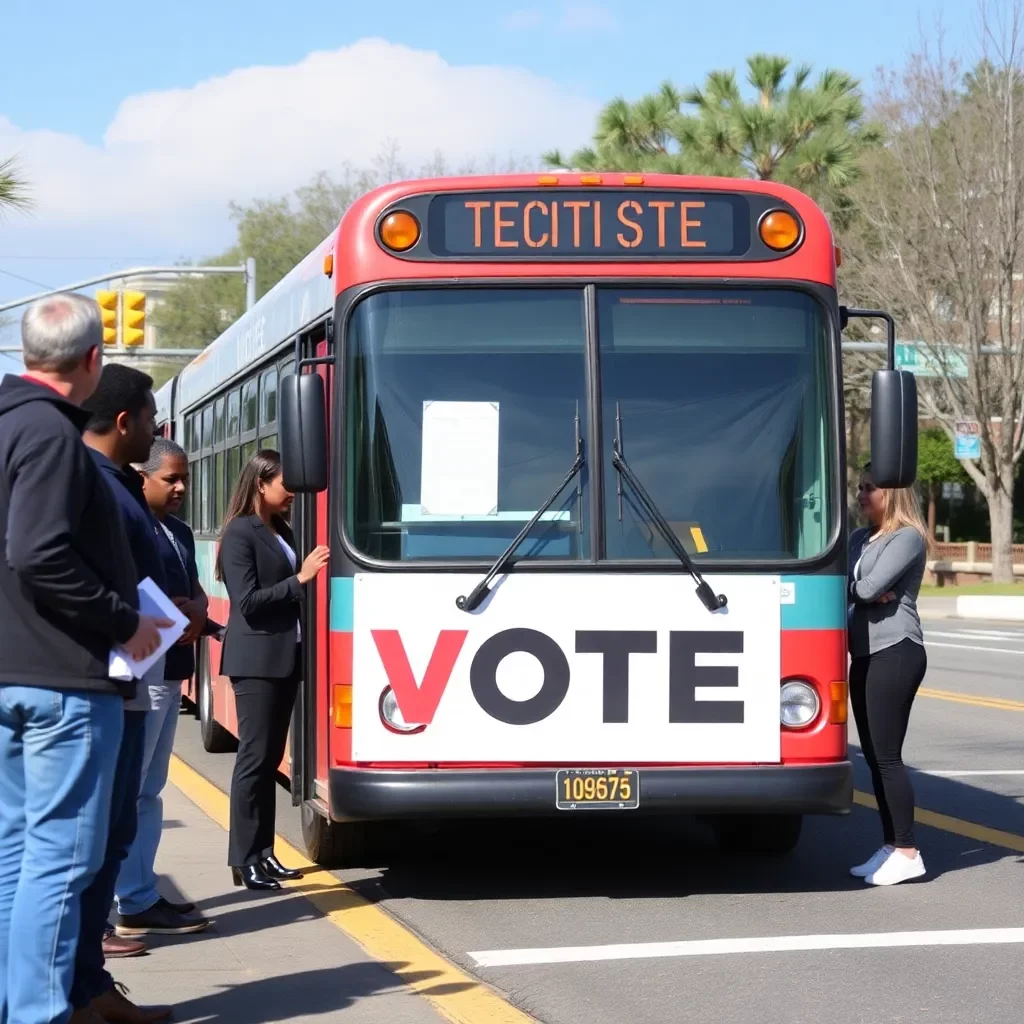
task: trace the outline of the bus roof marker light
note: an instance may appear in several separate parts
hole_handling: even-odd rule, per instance
[[[774,250],[780,252],[793,248],[801,240],[802,228],[800,223],[794,215],[784,210],[773,210],[766,213],[761,219],[759,225],[759,234],[765,245]]]
[[[416,217],[404,210],[397,210],[387,215],[381,223],[379,230],[380,239],[387,248],[397,252],[404,252],[412,248],[420,238],[420,224]]]
[[[559,181],[558,177],[555,175],[543,175],[537,178],[538,185],[545,186],[556,186]]]
[[[623,184],[629,186],[640,186],[644,184],[644,179],[643,175],[625,175],[623,179]]]
[[[587,174],[589,175],[581,175],[580,180],[580,184],[586,186],[594,186],[602,184],[602,179],[600,175]]]
[[[334,264],[333,254],[329,253],[324,256],[323,263],[323,271],[326,277],[330,278],[333,274],[333,262]]]

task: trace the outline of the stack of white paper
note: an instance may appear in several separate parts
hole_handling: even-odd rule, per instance
[[[160,630],[161,642],[157,650],[146,659],[136,661],[122,649],[114,648],[110,653],[108,674],[111,679],[122,681],[141,678],[181,637],[188,625],[188,620],[154,582],[151,577],[147,577],[138,586],[140,614],[172,621],[172,626]]]

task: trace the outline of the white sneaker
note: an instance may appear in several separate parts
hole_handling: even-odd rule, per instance
[[[849,873],[853,876],[859,878],[864,878],[872,874],[884,863],[887,858],[893,851],[895,847],[883,845],[865,862],[851,868]]]
[[[867,883],[873,885],[893,885],[923,876],[927,872],[919,850],[912,859],[894,850],[874,873],[864,878]]]

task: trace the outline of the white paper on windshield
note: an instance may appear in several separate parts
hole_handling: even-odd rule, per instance
[[[171,627],[160,630],[161,642],[157,650],[144,660],[136,661],[120,648],[112,649],[109,660],[108,674],[111,679],[127,681],[133,678],[140,679],[180,638],[188,625],[188,620],[154,582],[152,578],[148,577],[139,583],[138,590],[141,615],[165,619],[174,623]]]
[[[422,515],[495,516],[498,510],[499,402],[424,401],[423,408],[421,479],[420,503]]]

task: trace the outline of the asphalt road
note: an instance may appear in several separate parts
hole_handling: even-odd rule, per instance
[[[927,623],[929,670],[912,718],[905,756],[914,767],[918,807],[930,813],[917,838],[930,872],[924,881],[886,889],[869,888],[848,876],[847,869],[879,845],[876,814],[859,805],[849,817],[808,819],[797,851],[782,860],[722,856],[698,826],[688,822],[559,819],[536,825],[451,824],[432,832],[404,827],[386,836],[391,850],[373,865],[338,873],[440,951],[547,1024],[1019,1024],[1024,1017],[1024,854],[1024,797],[1024,629],[949,621]],[[177,754],[222,788],[228,789],[232,758],[203,752],[197,725],[185,717],[178,732]],[[297,815],[282,789],[278,830],[301,849]],[[859,791],[870,792],[868,774],[854,746]],[[693,946],[704,939],[732,942]]]

